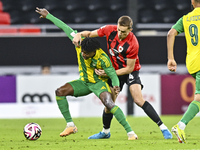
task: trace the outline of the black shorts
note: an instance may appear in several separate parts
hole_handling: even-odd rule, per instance
[[[139,71],[134,71],[129,74],[121,76],[118,76],[120,83],[120,90],[122,90],[123,86],[125,83],[129,86],[133,84],[140,84],[141,86],[141,90],[143,87],[143,86],[140,79],[139,75]],[[112,82],[110,78],[108,81],[109,86],[113,87],[112,86]]]

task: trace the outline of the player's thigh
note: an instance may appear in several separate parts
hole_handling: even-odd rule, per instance
[[[75,80],[68,83],[73,87],[74,92],[73,96],[78,97],[87,95],[91,93],[91,91],[87,85],[88,84],[83,83],[85,82],[79,79],[77,80]]]
[[[196,79],[196,88],[195,95],[194,99],[198,101],[200,101],[200,71],[199,71],[196,73],[191,75]]]
[[[134,101],[137,105],[141,107],[141,105],[142,107],[145,101],[143,98],[141,90],[141,85],[139,84],[132,84],[129,88],[131,95]]]
[[[103,92],[107,92],[111,93],[110,87],[109,87],[108,83],[103,81],[100,81],[96,83],[90,85],[89,88],[96,96],[100,98],[100,94]]]

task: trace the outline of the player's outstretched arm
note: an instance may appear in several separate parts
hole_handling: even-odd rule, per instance
[[[58,27],[63,30],[70,39],[73,40],[74,36],[76,32],[77,31],[75,31],[70,27],[62,21],[55,17],[46,10],[45,8],[41,9],[37,7],[36,8],[36,12],[40,14],[41,15],[40,18],[45,18],[51,21],[52,22]]]

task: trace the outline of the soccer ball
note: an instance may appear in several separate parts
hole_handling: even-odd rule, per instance
[[[42,130],[40,126],[36,123],[28,123],[24,128],[24,136],[29,140],[36,140],[41,136],[42,132]]]

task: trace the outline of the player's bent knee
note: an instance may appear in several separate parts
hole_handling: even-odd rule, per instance
[[[67,96],[65,93],[67,92],[63,92],[65,91],[60,88],[59,88],[55,91],[57,97],[58,96]]]
[[[109,111],[107,107],[106,106],[104,110],[106,114],[107,113],[110,113],[110,109]]]

